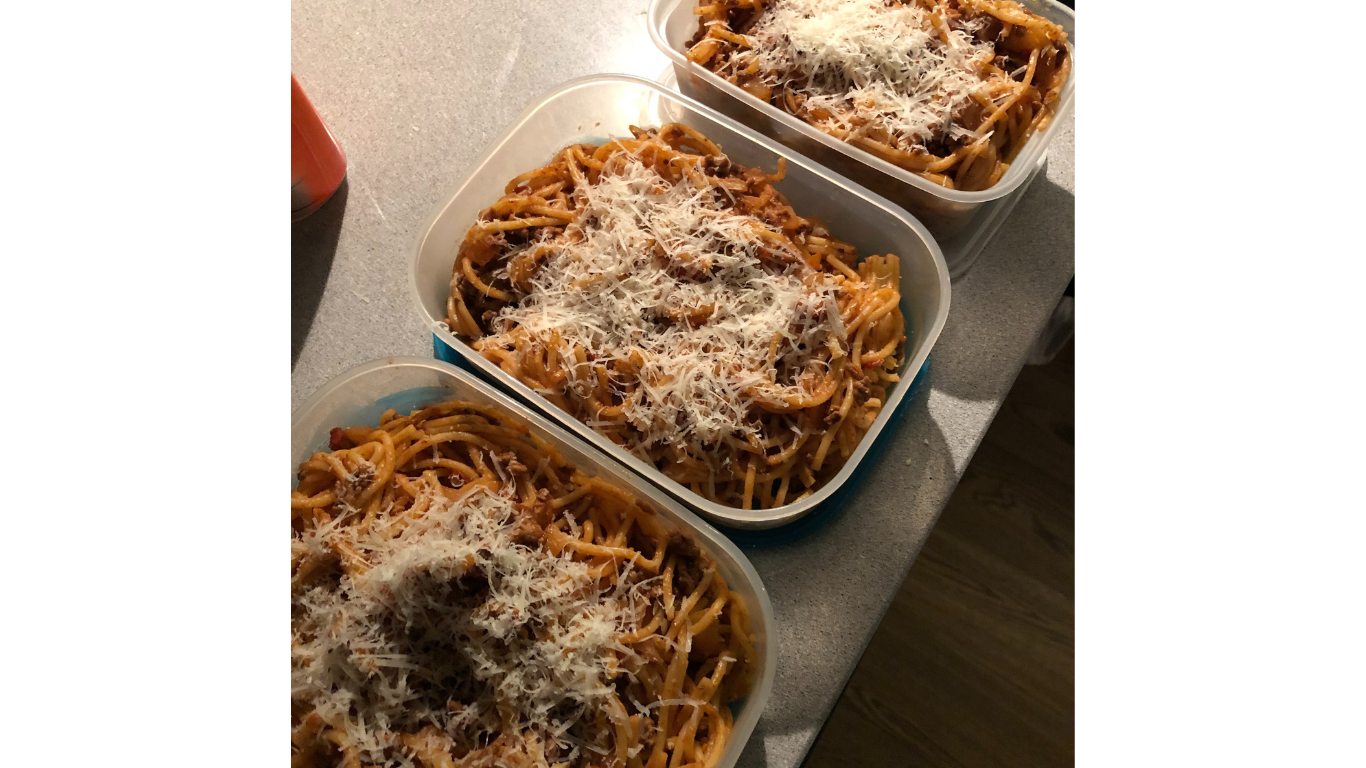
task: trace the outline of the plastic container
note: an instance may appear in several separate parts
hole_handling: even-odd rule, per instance
[[[714,521],[741,528],[769,528],[796,520],[826,502],[839,491],[879,436],[909,387],[893,386],[886,405],[840,473],[807,499],[772,510],[739,510],[706,500],[584,425],[474,351],[445,328],[444,321],[451,271],[459,244],[481,210],[499,198],[508,179],[550,161],[559,149],[574,142],[600,143],[614,137],[629,136],[629,125],[654,126],[669,122],[683,122],[711,138],[735,163],[772,169],[780,156],[787,158],[787,177],[777,184],[799,214],[821,216],[835,235],[857,247],[861,255],[894,253],[901,258],[902,309],[907,321],[908,351],[900,372],[905,385],[923,365],[947,318],[950,293],[949,276],[941,252],[924,226],[900,209],[864,189],[699,104],[650,81],[623,75],[605,75],[570,81],[531,106],[475,162],[466,180],[434,213],[418,242],[411,272],[411,287],[419,312],[438,340],[451,348],[464,365],[547,414],[550,418],[659,486],[693,510]]]
[[[762,581],[750,562],[730,541],[653,486],[517,402],[466,372],[441,361],[418,358],[392,358],[356,366],[335,378],[315,392],[294,415],[291,436],[292,471],[316,451],[327,450],[330,428],[378,423],[379,416],[389,407],[405,414],[414,409],[451,399],[461,399],[498,407],[556,447],[573,465],[591,476],[602,477],[648,500],[664,520],[689,534],[715,562],[728,584],[743,597],[750,609],[758,671],[749,696],[731,703],[735,728],[718,765],[724,768],[734,767],[763,710],[774,683],[777,655],[773,646],[775,619],[772,605]]]
[[[1001,203],[1014,194],[1016,199],[1041,166],[1048,144],[1073,108],[1075,67],[1064,85],[1052,123],[1042,132],[1032,137],[997,184],[983,191],[949,190],[829,135],[751,95],[685,57],[686,43],[697,30],[698,18],[692,12],[698,0],[653,0],[648,15],[649,34],[657,47],[672,61],[678,91],[797,151],[901,206],[924,222],[949,255],[963,251],[965,256],[952,265],[955,278],[965,272],[985,243],[985,238],[974,245],[973,238],[988,228],[992,233],[1002,220]],[[1027,9],[1062,26],[1075,48],[1074,12],[1053,0],[1019,0]],[[1008,201],[1006,213],[1015,201]]]

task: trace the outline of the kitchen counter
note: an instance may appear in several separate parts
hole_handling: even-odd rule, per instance
[[[552,4],[527,0],[341,4],[311,0],[293,0],[292,70],[348,155],[348,180],[337,196],[312,217],[294,225],[294,331],[292,403],[295,408],[322,384],[353,365],[391,355],[432,355],[432,336],[419,319],[408,290],[408,268],[422,223],[456,186],[474,159],[528,104],[567,79],[611,71],[656,79],[668,64],[646,33],[646,0],[581,0],[573,13],[549,13]],[[1047,170],[1038,176],[967,276],[954,284],[949,319],[931,357],[930,374],[895,429],[883,435],[887,445],[840,515],[808,538],[791,545],[748,552],[772,597],[777,616],[778,673],[772,697],[739,765],[796,768],[809,749],[1023,363],[1029,346],[1050,315],[1073,274],[1073,130],[1069,120],[1052,143]]]

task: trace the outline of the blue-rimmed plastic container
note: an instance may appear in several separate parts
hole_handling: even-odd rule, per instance
[[[378,423],[379,416],[390,407],[404,415],[415,409],[454,398],[497,407],[555,446],[571,464],[591,476],[600,477],[648,501],[667,524],[689,534],[717,565],[719,572],[748,605],[755,639],[756,675],[749,695],[731,704],[735,726],[717,766],[733,768],[763,711],[776,675],[775,616],[770,598],[754,566],[734,544],[659,489],[543,417],[475,376],[443,361],[418,358],[391,358],[357,366],[334,378],[312,395],[297,411],[292,422],[291,445],[292,470],[317,451],[327,451],[331,428]]]
[[[555,422],[649,480],[694,511],[715,522],[741,529],[765,529],[793,523],[840,495],[911,390],[910,381],[924,365],[947,317],[950,294],[949,274],[941,251],[926,227],[903,210],[850,181],[706,107],[651,81],[623,75],[602,75],[567,82],[531,106],[481,155],[457,190],[435,210],[418,241],[410,275],[412,293],[420,314],[438,340],[466,367],[541,411]],[[711,138],[735,163],[773,169],[781,156],[787,160],[787,177],[776,185],[800,214],[820,216],[835,236],[855,246],[862,255],[893,253],[900,257],[902,308],[907,324],[907,352],[900,371],[904,385],[892,387],[885,407],[838,474],[819,490],[803,500],[769,510],[740,510],[704,499],[589,428],[474,351],[444,326],[451,271],[461,241],[481,210],[500,198],[509,179],[548,162],[564,146],[578,142],[601,143],[611,138],[630,136],[629,126],[656,126],[681,121]]]

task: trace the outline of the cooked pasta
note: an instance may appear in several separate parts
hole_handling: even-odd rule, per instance
[[[552,446],[495,408],[453,400],[401,415],[388,410],[377,425],[333,429],[330,451],[317,453],[299,467],[299,484],[292,494],[292,766],[422,766],[426,768],[674,768],[717,764],[734,723],[727,703],[747,693],[756,658],[746,605],[690,536],[671,527],[644,501],[621,487],[578,471]]]
[[[699,30],[689,43],[687,57],[756,97],[847,143],[943,186],[960,190],[985,190],[998,182],[1029,138],[1049,124],[1072,65],[1064,29],[1009,0],[702,0],[693,12],[700,17]]]
[[[733,164],[713,142],[687,126],[672,123],[657,130],[632,128],[634,138],[565,147],[548,165],[518,175],[469,230],[455,258],[446,324],[484,356],[564,410],[706,499],[742,509],[779,507],[808,496],[837,472],[881,411],[903,358],[905,340],[897,256],[858,258],[853,247],[834,238],[823,222],[799,216],[774,185],[785,176],[783,159],[774,174]]]

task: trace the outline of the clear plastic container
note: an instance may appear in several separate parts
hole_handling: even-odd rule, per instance
[[[527,426],[562,452],[566,459],[588,475],[604,478],[648,500],[665,520],[690,535],[715,562],[729,585],[743,597],[750,609],[758,671],[749,696],[732,703],[734,730],[718,765],[724,768],[734,767],[762,712],[774,683],[777,655],[773,646],[775,616],[768,593],[753,566],[734,544],[652,485],[516,401],[464,371],[441,361],[418,358],[392,358],[356,366],[333,379],[313,394],[294,416],[291,435],[292,471],[315,452],[327,450],[331,428],[378,423],[379,416],[390,407],[402,413],[446,400],[460,399],[498,407]]]
[[[983,219],[992,216],[993,203],[1021,191],[1038,170],[1050,141],[1073,108],[1075,67],[1064,86],[1056,110],[1056,116],[1047,129],[1031,138],[998,183],[985,191],[952,191],[833,137],[763,101],[685,58],[686,43],[697,31],[698,17],[692,13],[698,0],[653,0],[648,15],[649,34],[657,47],[673,62],[678,91],[797,151],[898,204],[920,219],[943,245],[983,229]],[[1052,0],[1019,0],[1027,9],[1062,26],[1075,48],[1074,11]],[[982,249],[978,245],[971,258]]]
[[[845,484],[902,401],[909,382],[924,363],[946,320],[951,286],[942,253],[925,227],[904,211],[851,182],[695,102],[650,81],[623,75],[602,75],[568,82],[531,106],[485,152],[452,196],[438,207],[418,241],[411,273],[411,287],[419,312],[438,340],[452,348],[466,366],[536,407],[558,423],[659,486],[693,510],[722,524],[751,529],[774,527],[800,518],[831,498]],[[614,137],[630,136],[629,126],[655,126],[678,121],[695,128],[715,142],[734,162],[773,170],[779,157],[787,158],[787,177],[776,185],[800,215],[818,215],[838,238],[855,245],[861,255],[894,253],[901,258],[902,310],[907,322],[907,354],[901,369],[902,385],[893,387],[883,410],[839,473],[817,492],[803,500],[770,510],[740,510],[706,500],[583,424],[474,351],[445,327],[446,303],[452,269],[459,244],[481,210],[500,198],[509,179],[546,163],[564,146],[577,142],[600,143]]]

